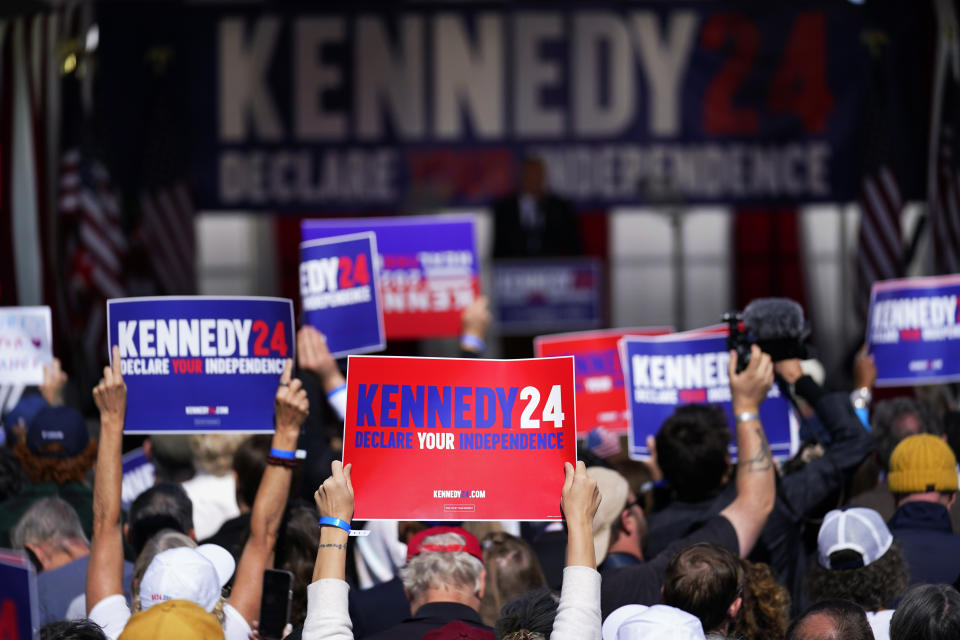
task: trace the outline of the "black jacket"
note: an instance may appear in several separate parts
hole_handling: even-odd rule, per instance
[[[817,415],[832,437],[823,457],[811,461],[801,470],[783,477],[778,482],[777,500],[750,559],[768,563],[792,594],[795,614],[803,610],[804,599],[802,584],[807,571],[809,557],[814,552],[819,521],[815,519],[828,509],[836,506],[836,497],[854,471],[874,449],[874,440],[863,427],[853,410],[847,393],[826,394],[811,378],[804,376],[795,385],[796,391],[815,408]],[[652,558],[673,541],[686,535],[724,509],[736,496],[735,483],[731,482],[714,498],[697,503],[675,502],[648,518],[649,533],[645,555]]]
[[[582,254],[579,227],[576,214],[568,201],[552,195],[545,195],[537,201],[537,207],[542,217],[541,224],[535,228],[527,227],[522,223],[520,213],[519,194],[515,194],[493,203],[494,223],[494,241],[493,254],[495,258],[558,257],[578,256]]]
[[[899,542],[905,558],[910,566],[910,584],[953,584],[960,579],[960,536],[953,534],[949,512],[942,504],[926,502],[907,502],[897,509],[888,524],[892,534]]]
[[[410,617],[391,628],[369,637],[372,640],[420,640],[425,633],[442,627],[451,622],[460,621],[482,630],[490,631],[490,640],[494,638],[492,629],[484,625],[479,615],[474,609],[462,604],[450,602],[436,602],[423,605]]]

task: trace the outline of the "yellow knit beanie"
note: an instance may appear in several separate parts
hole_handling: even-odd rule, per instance
[[[888,485],[891,492],[895,494],[923,493],[933,491],[958,491],[958,476],[956,466],[956,459],[950,447],[939,437],[929,434],[917,434],[909,437],[900,442],[892,453],[889,466]]]

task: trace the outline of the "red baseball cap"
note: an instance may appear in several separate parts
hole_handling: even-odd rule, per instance
[[[408,562],[414,557],[425,551],[432,552],[466,552],[483,562],[482,550],[479,542],[475,536],[460,527],[448,527],[440,526],[426,529],[419,532],[412,537],[408,543],[406,561]],[[423,544],[423,540],[428,537],[445,533],[454,533],[460,535],[465,540],[465,544]]]

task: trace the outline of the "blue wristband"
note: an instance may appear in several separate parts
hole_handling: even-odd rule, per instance
[[[328,399],[341,392],[346,390],[346,384],[343,384],[332,390],[327,393],[327,397]]]
[[[461,337],[461,344],[480,353],[484,353],[486,350],[486,343],[480,338],[471,334],[463,334]]]
[[[271,448],[269,455],[278,458],[287,460],[291,460],[295,459],[296,455],[296,451],[289,451],[273,448]]]
[[[330,526],[340,528],[349,534],[352,531],[349,523],[338,518],[324,516],[319,519],[318,524],[319,527]]]

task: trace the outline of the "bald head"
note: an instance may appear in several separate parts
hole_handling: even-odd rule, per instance
[[[786,640],[873,640],[874,636],[863,609],[856,604],[843,600],[826,600],[814,605],[793,622],[787,631]]]

